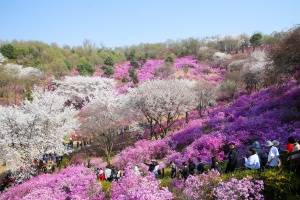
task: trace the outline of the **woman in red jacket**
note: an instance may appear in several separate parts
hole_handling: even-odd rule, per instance
[[[99,176],[98,174],[99,179],[103,182],[105,179],[105,177],[103,169],[101,168],[99,172]]]
[[[286,147],[286,150],[290,152],[288,153],[291,153],[294,147],[294,144],[296,141],[294,137],[290,136],[288,139],[288,143]]]

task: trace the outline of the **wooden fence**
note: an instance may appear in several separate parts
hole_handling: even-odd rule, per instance
[[[280,155],[281,163],[283,167],[286,167],[290,169],[300,171],[300,150],[298,151],[293,152],[289,153],[289,152],[285,150]]]

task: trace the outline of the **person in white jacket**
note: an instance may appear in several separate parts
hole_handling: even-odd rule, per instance
[[[260,169],[260,163],[259,158],[255,150],[253,148],[251,151],[251,156],[247,159],[245,156],[245,166],[249,169],[256,169],[256,170]]]

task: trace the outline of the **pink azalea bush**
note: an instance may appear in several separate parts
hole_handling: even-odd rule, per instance
[[[101,169],[102,167],[104,170],[105,166],[106,168],[107,162],[103,162],[102,158],[92,158],[90,161],[91,166],[94,167]]]
[[[62,170],[56,174],[46,174],[40,175],[22,183],[22,184],[11,187],[8,192],[1,194],[0,199],[5,200],[15,200],[19,199],[28,200],[38,199],[51,200],[65,200],[67,199],[82,200],[86,199],[87,200],[91,199],[96,200],[104,199],[104,195],[101,191],[101,184],[96,184],[96,177],[93,171],[81,165],[76,166],[70,166]]]
[[[251,178],[243,178],[242,180],[238,180],[234,178],[233,178],[228,182],[220,182],[220,186],[216,187],[214,190],[214,195],[217,199],[222,200],[233,200],[248,199],[263,200],[264,198],[262,194],[263,188],[264,190],[264,185],[263,181],[259,180],[251,181]]]
[[[170,183],[170,187],[179,195],[179,199],[195,200],[202,199],[210,199],[226,200],[253,199],[260,200],[264,199],[262,194],[264,187],[263,181],[259,180],[254,180],[250,177],[239,180],[233,178],[227,182],[223,182],[218,171],[213,170],[206,173],[208,174],[204,173],[198,176],[189,176],[187,180],[184,182],[181,180],[175,180]],[[179,191],[181,192],[176,192],[176,190]]]
[[[134,170],[129,168],[126,168],[125,172],[125,176],[121,177],[119,181],[117,182],[113,181],[111,185],[112,185],[111,200],[138,200],[142,199],[146,200],[155,199],[160,199],[169,200],[173,199],[172,193],[167,190],[169,189],[165,188],[161,188],[159,187],[160,181],[155,179],[154,175],[151,174],[147,176],[144,176],[136,175]]]
[[[218,171],[212,170],[206,174],[204,173],[198,176],[189,176],[185,183],[182,195],[185,199],[191,199],[195,200],[200,199],[209,199],[212,197],[211,195],[214,188],[217,187],[220,181],[220,175]]]
[[[167,140],[159,140],[153,141],[145,140],[141,140],[137,142],[136,142],[134,146],[128,147],[114,157],[113,161],[114,165],[120,168],[122,168],[126,167],[128,163],[130,163],[134,165],[140,165],[141,163],[148,162],[152,159],[157,158],[155,159],[162,158],[168,153],[168,151],[170,148],[168,144]]]
[[[221,134],[215,133],[216,134],[203,135],[186,148],[184,153],[184,157],[189,158],[201,158],[204,162],[209,163],[210,163],[212,157],[216,156],[219,160],[222,160],[224,156],[223,148],[226,138],[225,136]]]

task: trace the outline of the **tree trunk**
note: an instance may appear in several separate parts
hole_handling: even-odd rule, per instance
[[[107,164],[110,165],[110,154],[107,154],[106,156],[107,160]]]
[[[190,123],[189,122],[189,115],[187,111],[186,113],[186,124]]]

